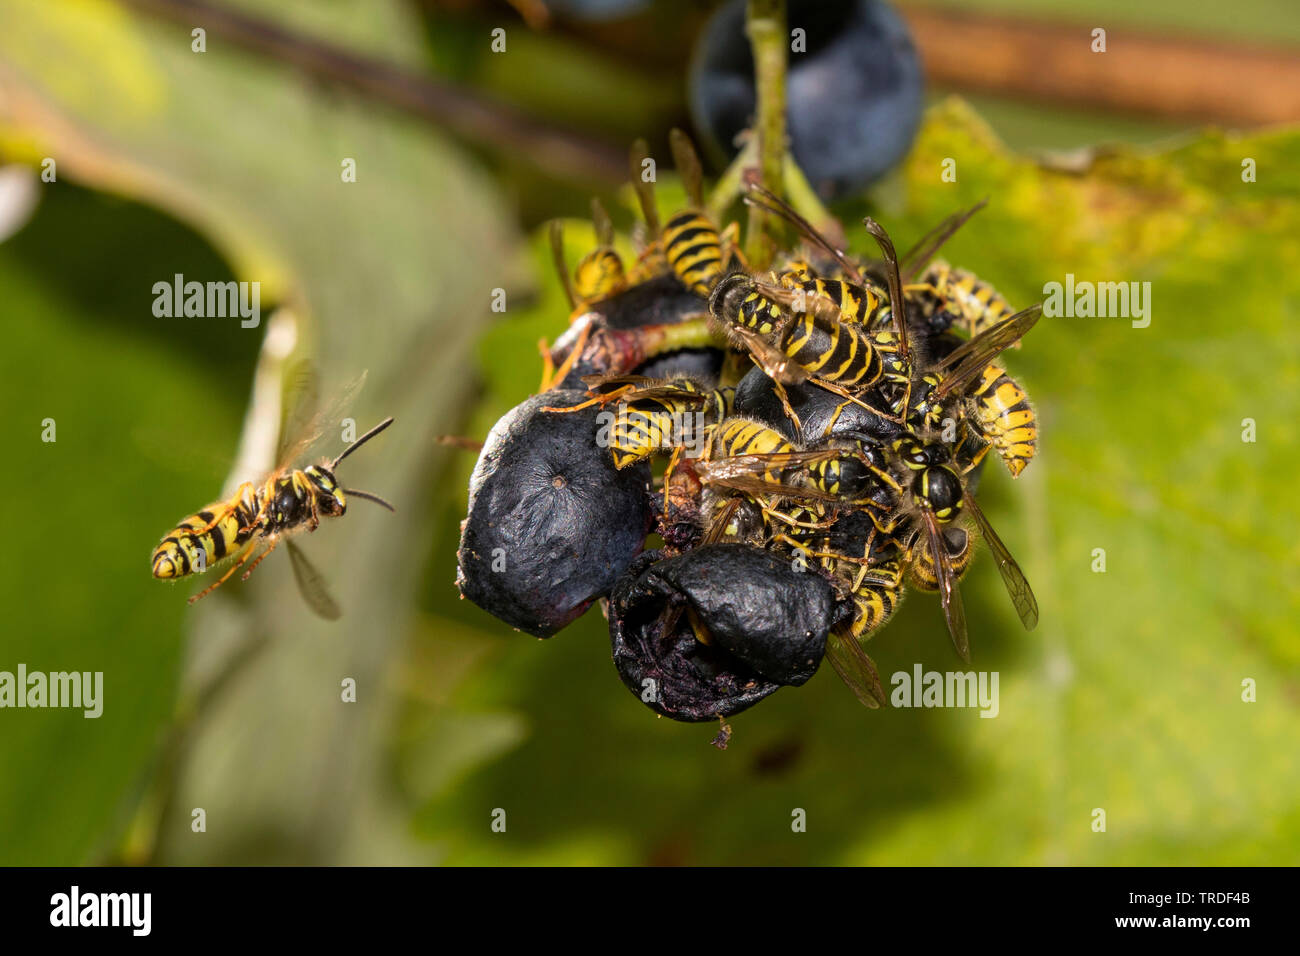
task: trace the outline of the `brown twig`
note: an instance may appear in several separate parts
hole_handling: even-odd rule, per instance
[[[1001,17],[910,5],[900,8],[914,35],[930,81],[957,90],[974,90],[1049,102],[1151,114],[1177,119],[1242,124],[1265,124],[1300,120],[1300,59],[1294,50],[1210,40],[1163,37],[1107,23],[1104,16],[1092,24],[1063,24]],[[1106,52],[1093,52],[1093,28],[1106,28]]]

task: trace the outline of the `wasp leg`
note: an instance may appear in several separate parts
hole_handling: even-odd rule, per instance
[[[189,533],[197,535],[205,534],[214,528],[231,513],[236,510],[235,506],[227,504],[218,510],[210,522],[205,526]],[[254,485],[250,482],[244,482],[237,489],[231,500],[237,499],[241,501],[249,490],[253,489]]]
[[[774,391],[779,400],[786,415],[794,425],[798,432],[802,434],[802,423],[790,404],[788,395],[782,383],[778,379],[773,379]]]
[[[559,367],[551,370],[549,376],[544,374],[541,391],[547,391],[559,384],[565,379],[585,347],[591,331],[591,324],[587,323],[581,329],[571,350]],[[545,355],[550,365],[549,350]]]
[[[666,528],[669,520],[669,487],[672,474],[679,462],[683,451],[683,446],[677,445],[673,450],[663,477],[663,502],[662,523]]]
[[[256,568],[277,546],[279,539],[278,537],[270,537],[268,547],[259,555],[242,575],[240,580],[247,580]]]
[[[193,604],[210,593],[230,578],[233,573],[248,560],[257,543],[258,539],[254,538],[246,544],[240,552],[233,565],[215,582],[197,594],[190,597],[188,603]]]
[[[547,391],[555,371],[555,367],[547,340],[544,337],[538,340],[538,349],[543,361],[542,377],[539,386],[539,392]]]
[[[544,406],[540,411],[560,413],[576,412],[596,404],[604,405],[616,400],[639,386],[633,385],[626,385],[609,392],[599,394],[575,406],[561,407]]]
[[[848,389],[836,383],[818,378],[809,379],[815,385],[840,396],[846,399],[844,405],[855,404],[865,409],[880,418],[901,425],[905,425],[905,419],[873,407],[852,394]]]
[[[833,514],[820,521],[803,521],[777,511],[770,503],[759,502],[762,511],[769,519],[781,522],[789,526],[808,529],[818,529],[823,530],[832,526],[838,518],[838,514]]]

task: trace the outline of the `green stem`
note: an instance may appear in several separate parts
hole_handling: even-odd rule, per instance
[[[786,97],[787,37],[785,0],[748,0],[746,28],[754,58],[757,102],[754,131],[757,142],[759,182],[777,195],[784,195],[783,162],[786,152]],[[746,241],[746,253],[752,266],[764,267],[771,255],[771,247],[764,237],[765,212],[751,206]]]
[[[716,182],[707,202],[707,211],[714,222],[724,222],[727,212],[740,196],[745,187],[746,171],[756,164],[758,155],[756,140],[751,136],[746,141],[740,152]]]

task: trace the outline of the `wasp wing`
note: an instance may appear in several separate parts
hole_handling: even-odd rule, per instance
[[[842,311],[832,299],[820,293],[810,292],[802,288],[791,289],[770,283],[756,280],[754,286],[758,292],[792,314],[811,313],[816,320],[829,327],[845,322]]]
[[[795,227],[808,240],[828,254],[839,264],[845,275],[852,281],[860,284],[862,280],[861,271],[856,265],[849,261],[845,252],[832,244],[828,238],[784,200],[758,183],[751,183],[748,190],[754,194],[745,198],[746,203],[760,207],[784,219]]]
[[[970,662],[970,650],[964,608],[955,576],[953,572],[946,545],[933,512],[926,508],[921,511],[927,535],[926,539],[933,561],[943,612],[954,647],[961,659],[966,662]]]
[[[344,412],[352,403],[364,384],[366,376],[365,372],[333,394],[327,406],[320,406],[319,376],[314,368],[305,360],[296,364],[286,375],[282,403],[281,425],[276,457],[277,468],[284,468],[302,457],[305,452],[320,439],[329,428],[339,426]]]
[[[1033,630],[1038,623],[1039,613],[1037,601],[1023,572],[974,500],[968,496],[963,504],[974,517],[995,557],[1002,580],[1024,626],[1028,630]]]
[[[594,397],[613,395],[614,391],[607,393],[596,391],[607,386],[637,386],[618,395],[621,401],[628,404],[645,399],[667,399],[684,404],[701,404],[711,399],[710,390],[701,387],[699,391],[691,391],[669,380],[632,375],[592,375],[583,377],[582,381],[588,385],[588,394]]]
[[[800,384],[808,379],[808,373],[787,355],[761,337],[744,329],[733,326],[729,328],[729,333],[741,341],[742,347],[748,351],[751,357],[767,376],[782,384]]]
[[[839,676],[863,705],[871,709],[878,709],[887,699],[874,663],[854,636],[833,630],[827,637],[825,656]]]
[[[713,544],[724,540],[727,534],[727,530],[736,512],[742,504],[742,498],[731,498],[713,514],[701,542],[701,545]]]
[[[947,217],[921,237],[900,259],[899,263],[904,281],[909,281],[925,268],[944,243],[976,213],[987,205],[988,198],[981,200],[968,210],[957,212]]]
[[[566,260],[564,246],[563,223],[559,220],[552,220],[549,225],[548,235],[553,262],[571,311],[577,308],[577,302]]]
[[[320,572],[314,567],[300,548],[296,546],[292,540],[285,539],[297,585],[308,606],[318,615],[327,620],[336,620],[341,617],[341,610],[331,596]]]
[[[842,497],[817,489],[790,485],[774,481],[770,481],[758,476],[737,475],[725,478],[712,478],[701,475],[702,481],[745,493],[776,498],[780,497],[811,501],[838,502],[842,501]]]
[[[935,398],[941,398],[963,388],[985,369],[998,355],[1016,342],[1035,325],[1042,313],[1042,304],[1036,304],[1008,318],[960,346],[941,361],[935,368],[942,380],[934,392]]]

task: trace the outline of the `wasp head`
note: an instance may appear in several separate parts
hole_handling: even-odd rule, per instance
[[[735,325],[740,319],[742,302],[754,291],[753,280],[744,272],[735,272],[725,276],[717,282],[709,298],[710,313],[720,322],[726,325]]]
[[[330,516],[342,516],[346,511],[346,496],[331,471],[323,466],[311,465],[304,470],[317,494],[317,508],[320,514]]]

